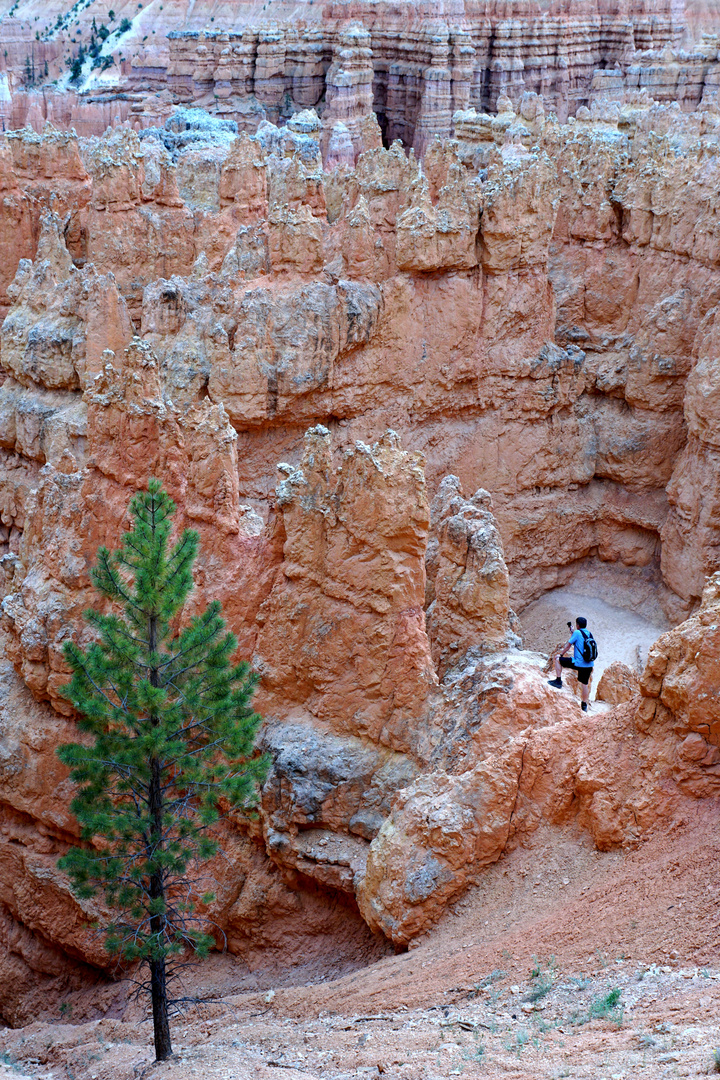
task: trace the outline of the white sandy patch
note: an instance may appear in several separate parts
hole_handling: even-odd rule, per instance
[[[526,607],[520,617],[525,648],[548,654],[560,643],[567,641],[570,633],[566,624],[583,615],[598,645],[598,657],[594,665],[593,694],[605,668],[615,661],[622,661],[640,674],[646,662],[649,648],[669,625],[647,619],[640,614],[610,604],[598,598],[580,594],[569,588],[557,588]]]

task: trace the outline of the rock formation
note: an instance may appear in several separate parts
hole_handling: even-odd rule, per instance
[[[62,696],[64,640],[84,633],[81,612],[92,601],[88,571],[99,543],[116,544],[130,494],[152,474],[159,475],[202,540],[196,604],[215,597],[262,677],[257,703],[267,720],[262,739],[274,759],[258,822],[227,825],[231,862],[219,867],[215,917],[238,952],[261,940],[281,950],[285,932],[319,933],[339,919],[328,896],[341,896],[354,934],[366,923],[403,947],[490,863],[545,822],[580,824],[601,848],[638,842],[651,827],[717,791],[715,639],[718,559],[716,537],[719,259],[715,226],[718,134],[708,111],[692,122],[644,100],[622,104],[612,120],[589,113],[561,126],[529,92],[491,118],[462,99],[462,140],[436,140],[422,110],[424,157],[354,141],[377,137],[358,120],[369,82],[365,40],[359,31],[335,57],[333,123],[306,107],[280,128],[264,120],[253,137],[186,109],[141,136],[125,128],[88,141],[58,131],[11,133],[0,140],[3,327],[0,360],[0,588],[2,596],[3,674],[0,900],[9,1019],[26,1019],[42,994],[103,975],[105,960],[79,931],[82,912],[53,867],[73,835],[67,787],[52,750],[73,722]],[[575,699],[547,688],[541,657],[519,651],[512,611],[587,569],[616,565],[658,593],[676,627],[656,643],[637,693],[629,678],[610,711],[584,718]],[[433,99],[445,118],[453,83],[467,81],[468,45],[434,28]],[[281,102],[280,35],[267,33],[262,43],[262,95]],[[320,46],[313,63],[298,68],[298,94],[318,92]],[[253,897],[266,898],[267,920],[258,919]]]
[[[642,702],[638,720],[643,727],[653,724],[671,726],[673,734],[683,739],[678,751],[679,784],[689,786],[692,794],[710,794],[716,792],[720,783],[720,699],[718,695],[718,668],[716,658],[718,643],[718,611],[720,607],[720,576],[716,573],[709,580],[703,593],[702,604],[693,616],[674,630],[662,635],[652,648],[641,682]]]
[[[451,466],[469,491],[481,484],[492,493],[510,576],[511,603],[520,605],[573,574],[580,560],[595,557],[663,574],[670,606],[680,615],[698,601],[705,575],[713,570],[712,473],[699,485],[697,470],[712,461],[712,399],[702,380],[712,379],[715,274],[708,204],[716,180],[699,143],[677,159],[643,133],[653,116],[637,115],[632,150],[625,131],[589,122],[563,129],[537,115],[488,132],[490,140],[476,145],[489,161],[483,181],[460,162],[471,143],[428,146],[423,172],[396,149],[364,152],[354,171],[323,173],[318,156],[320,127],[298,120],[282,132],[268,126],[256,140],[194,133],[188,146],[169,130],[163,139],[120,132],[80,150],[72,136],[16,134],[6,141],[4,218],[16,258],[34,255],[42,205],[52,199],[60,220],[53,228],[65,246],[43,287],[36,267],[22,265],[11,295],[6,292],[17,262],[5,263],[4,303],[14,304],[3,332],[8,403],[40,385],[47,394],[78,393],[87,364],[96,373],[104,350],[124,347],[132,328],[109,309],[123,298],[135,328],[156,353],[169,399],[181,409],[205,396],[223,405],[244,442],[238,466],[244,499],[265,499],[274,486],[274,462],[297,451],[303,431],[316,422],[330,423],[342,449],[380,436],[388,423],[425,450],[431,491]],[[520,121],[537,125],[538,151],[507,139]],[[6,528],[21,528],[8,511]],[[440,274],[439,290],[427,273]]]
[[[707,627],[717,626],[718,575],[708,585],[700,613],[657,641],[638,690],[608,713],[582,714],[572,695],[553,695],[538,661],[528,653],[499,654],[457,667],[442,686],[443,702],[434,715],[434,749],[423,772],[399,792],[369,851],[365,870],[358,882],[358,903],[367,923],[403,946],[428,928],[443,909],[508,848],[527,841],[541,822],[560,825],[572,819],[589,831],[597,847],[605,851],[619,844],[633,845],[661,821],[688,812],[689,800],[717,796],[720,783],[720,764],[717,677],[712,634],[707,644]]]
[[[598,683],[596,691],[596,700],[617,704],[629,701],[638,696],[640,692],[640,685],[638,676],[631,668],[619,661],[615,661],[608,666],[603,673]]]
[[[39,131],[46,120],[84,135],[100,135],[108,125],[129,124],[138,129],[164,121],[173,105],[201,105],[253,133],[265,119],[277,125],[310,106],[324,113],[324,148],[333,162],[348,159],[348,137],[355,151],[375,145],[381,129],[387,145],[397,138],[421,154],[434,136],[460,135],[454,115],[470,109],[494,113],[504,99],[517,107],[525,94],[537,94],[562,121],[588,106],[620,102],[625,95],[642,91],[661,102],[677,101],[686,112],[715,100],[717,89],[717,38],[697,31],[718,29],[717,16],[690,17],[696,33],[688,34],[683,4],[663,0],[663,4],[566,3],[550,10],[539,4],[454,3],[448,6],[404,2],[391,5],[342,0],[323,5],[274,3],[272,13],[243,2],[221,11],[211,2],[200,0],[197,4],[159,9],[151,5],[114,13],[72,8],[41,28],[26,3],[16,4],[3,24],[4,52],[0,74],[0,112],[4,130],[28,124]]]
[[[324,157],[326,169],[342,163],[352,165],[361,151],[381,146],[381,133],[373,111],[373,72],[370,36],[362,27],[351,25],[341,36],[334,50],[333,61],[326,75],[326,103],[323,111],[324,143]],[[332,145],[345,145],[344,138],[350,139],[352,154],[345,159],[337,149],[333,153]]]
[[[413,725],[435,680],[424,631],[424,557],[429,520],[421,458],[401,450],[397,436],[389,431],[372,448],[359,443],[345,455],[337,474],[333,464],[330,431],[318,426],[306,434],[304,452],[299,467],[279,466],[286,475],[276,490],[276,505],[282,516],[283,564],[272,591],[256,616],[261,625],[254,656],[254,667],[263,673],[265,710],[272,713],[304,710],[340,734],[359,734],[401,752],[413,752]]]
[[[460,660],[468,647],[481,651],[496,652],[517,641],[510,630],[512,614],[509,605],[509,576],[503,555],[501,538],[491,511],[491,496],[480,488],[469,501],[464,500],[458,478],[450,475],[441,482],[431,508],[432,520],[431,536],[426,557],[427,577],[426,597],[427,627],[436,666],[440,675]]]
[[[502,93],[517,102],[525,91],[539,92],[562,119],[589,101],[590,82],[596,69],[629,68],[636,57],[678,42],[683,23],[674,6],[660,10],[591,8],[571,5],[561,14],[460,5],[449,16],[415,4],[379,9],[374,5],[338,2],[327,6],[320,24],[310,7],[305,9],[307,30],[303,34],[295,23],[247,23],[240,13],[237,25],[217,31],[182,29],[169,33],[167,59],[156,48],[139,50],[133,61],[128,83],[134,90],[168,87],[177,100],[186,102],[219,99],[229,116],[235,101],[239,117],[252,94],[274,123],[284,111],[318,105],[326,88],[329,109],[336,96],[335,82],[338,60],[328,63],[338,50],[348,56],[347,34],[358,24],[366,38],[366,54],[374,69],[373,106],[389,141],[397,138],[421,152],[432,135],[450,136],[453,113],[469,106],[494,110]],[[345,87],[364,85],[349,72]]]

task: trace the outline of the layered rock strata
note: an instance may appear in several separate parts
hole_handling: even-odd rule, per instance
[[[376,100],[387,104],[387,123],[413,122],[412,104],[419,105],[421,111],[435,101],[434,113],[440,121],[444,97],[462,107],[463,101],[493,107],[501,92],[531,90],[547,95],[553,107],[583,101],[593,70],[627,60],[636,53],[677,41],[682,31],[682,17],[676,8],[646,12],[638,5],[630,11],[569,7],[564,12],[551,14],[487,6],[484,11],[458,4],[452,13],[416,7],[380,9],[373,5],[335,3],[326,11],[321,28],[325,57],[349,16],[365,25],[372,35],[373,64],[376,74]],[[318,104],[323,70],[315,75],[315,100],[310,100],[312,81],[305,72],[317,73],[317,61],[323,59],[315,25],[306,37],[289,23],[202,36],[181,30],[170,36],[168,82],[191,75],[194,81],[212,81],[222,57],[232,57],[235,67],[232,76],[250,89],[258,76],[253,73],[267,41],[273,40],[275,63],[291,95],[303,106]],[[194,41],[202,59],[199,65],[194,58]],[[447,96],[439,84],[447,84]]]
[[[634,95],[644,94],[660,104],[675,103],[685,112],[710,110],[717,111],[720,80],[720,66],[718,62],[719,39],[716,33],[703,35],[702,40],[689,49],[674,48],[669,41],[663,48],[655,48],[639,53],[628,63],[596,71],[592,77],[587,103],[591,107],[605,108],[614,103],[623,103]]]
[[[7,408],[26,410],[34,392],[73,395],[100,369],[103,351],[124,345],[133,331],[155,350],[169,399],[182,410],[204,398],[222,404],[243,443],[238,465],[242,496],[262,512],[274,487],[275,461],[297,454],[306,427],[323,422],[343,447],[378,438],[389,423],[426,456],[431,491],[452,470],[467,491],[491,491],[510,576],[510,604],[517,607],[569,579],[587,558],[622,563],[648,576],[663,574],[667,609],[680,616],[698,602],[706,575],[715,569],[713,404],[716,267],[712,226],[713,161],[703,155],[718,137],[707,129],[676,150],[681,128],[668,110],[629,110],[626,128],[588,121],[563,128],[546,119],[530,99],[518,115],[508,108],[494,128],[467,130],[465,142],[429,145],[422,169],[396,149],[363,152],[355,169],[322,170],[321,124],[307,112],[282,130],[266,125],[256,138],[171,126],[160,136],[118,132],[80,149],[73,136],[13,134],[4,143],[4,235],[16,258],[35,255],[42,207],[52,203],[59,220],[44,236],[34,268],[7,261],[0,296],[11,309],[3,333]],[[41,443],[25,456],[8,426],[5,445],[16,476],[47,459]],[[22,503],[8,490],[4,527],[22,529]],[[534,131],[537,149],[528,151],[522,131]],[[662,123],[669,131],[659,138],[649,131]]]
[[[404,947],[491,861],[543,823],[580,822],[600,847],[636,842],[659,821],[716,792],[713,673],[702,648],[717,620],[715,584],[702,597],[707,575],[719,569],[715,536],[718,254],[714,222],[717,135],[711,123],[683,126],[675,111],[637,104],[611,122],[586,118],[561,127],[528,95],[517,114],[508,99],[495,121],[468,118],[463,141],[429,142],[421,165],[399,147],[371,149],[323,169],[323,121],[309,109],[280,129],[265,122],[253,137],[182,116],[142,139],[127,129],[87,143],[57,132],[12,134],[0,141],[1,227],[5,243],[0,402],[0,576],[8,708],[2,715],[3,959],[13,1023],[32,1014],[28,989],[66,986],[106,963],[83,937],[52,928],[79,926],[84,916],[53,865],[73,836],[67,787],[52,750],[69,729],[62,645],[70,634],[83,640],[81,612],[92,601],[88,571],[99,543],[117,544],[130,494],[152,474],[162,477],[179,506],[179,522],[199,529],[203,553],[193,605],[215,597],[263,678],[258,699],[274,764],[258,823],[235,822],[225,835],[232,859],[216,868],[218,901],[213,913],[236,952],[262,941],[281,949],[285,932],[319,933],[338,922],[328,895],[339,896],[370,926]],[[595,564],[618,564],[659,588],[670,615],[691,618],[658,642],[637,693],[589,723],[575,700],[548,689],[541,658],[514,649],[512,609]]]
[[[664,702],[657,717],[636,697],[615,715],[589,726],[573,697],[557,696],[547,685],[540,658],[489,646],[500,612],[507,614],[507,575],[487,573],[487,559],[467,561],[464,592],[485,597],[485,607],[464,612],[468,632],[455,665],[438,685],[421,616],[428,515],[421,464],[390,432],[372,448],[360,444],[334,467],[329,433],[323,428],[307,432],[302,462],[277,485],[278,519],[263,529],[253,514],[240,508],[232,478],[235,441],[221,406],[193,406],[183,415],[162,400],[156,362],[150,349],[134,338],[119,359],[107,350],[105,368],[82,394],[87,408],[87,458],[83,468],[65,449],[56,465],[45,465],[27,505],[29,515],[2,609],[7,654],[22,679],[7,671],[10,695],[20,700],[27,691],[54,704],[40,723],[35,707],[5,717],[4,836],[12,872],[2,895],[12,930],[6,937],[5,971],[13,977],[6,1016],[23,1017],[29,1004],[17,981],[32,990],[52,973],[59,986],[80,978],[82,964],[102,971],[108,966],[94,937],[73,933],[71,945],[52,933],[53,920],[70,927],[95,913],[79,906],[52,863],[74,834],[67,781],[52,752],[69,724],[56,713],[69,711],[57,691],[67,675],[59,648],[68,636],[85,639],[78,601],[89,597],[88,556],[82,559],[73,536],[117,535],[122,526],[122,501],[135,488],[144,459],[126,450],[154,448],[153,471],[167,475],[170,489],[205,539],[194,605],[220,594],[247,651],[250,640],[262,681],[257,703],[267,717],[263,741],[275,763],[263,792],[260,829],[239,819],[240,833],[225,829],[228,858],[215,870],[218,895],[212,915],[240,952],[250,934],[238,896],[267,888],[268,873],[255,846],[260,844],[281,874],[275,891],[310,880],[356,898],[366,922],[401,946],[423,931],[482,869],[543,822],[561,824],[576,815],[601,847],[638,840],[657,819],[715,791],[712,704],[701,718],[684,720],[680,699],[670,701],[667,674],[659,691],[652,680],[664,642],[652,653],[642,690]],[[715,699],[692,643],[693,619],[675,633],[686,698]],[[497,527],[480,496],[468,505],[457,495],[440,519],[440,539],[455,519],[481,528],[496,548]],[[25,900],[39,854],[52,899]],[[619,762],[605,739],[611,726],[614,746],[632,740],[632,757]],[[68,973],[51,964],[52,948],[77,961]],[[709,742],[702,760],[691,756],[690,737]],[[691,762],[674,792],[678,757]],[[434,602],[434,628],[442,627],[441,592]],[[29,930],[37,953],[17,947]],[[451,633],[458,633],[452,605],[446,606]],[[474,641],[484,635],[484,656],[478,660]],[[706,609],[718,600],[714,587],[706,591]],[[702,609],[698,618],[706,625],[716,613]],[[254,920],[255,941],[269,931]],[[16,770],[21,748],[28,766]],[[440,491],[458,490],[454,477]]]
[[[334,4],[321,26],[304,33],[292,24],[272,24],[212,32],[177,31],[169,35],[169,58],[163,74],[141,54],[135,59],[129,84],[133,89],[168,87],[178,102],[224,100],[226,109],[234,98],[242,111],[241,101],[255,99],[273,122],[299,108],[318,105],[326,91],[328,104],[334,99],[338,56],[347,55],[348,14],[367,37],[367,57],[374,81],[372,105],[388,142],[396,138],[422,152],[434,135],[451,136],[453,114],[470,106],[493,110],[504,93],[517,103],[524,92],[538,92],[562,119],[590,101],[590,88],[597,69],[642,69],[646,51],[677,43],[682,25],[676,11],[630,13],[569,10],[559,15],[457,9],[452,17],[410,10],[380,12],[374,7]],[[636,83],[630,76],[627,85],[653,85],[638,75]],[[692,108],[693,95],[677,95]]]
[[[129,121],[136,127],[146,126],[165,104],[203,105],[237,122],[241,130],[254,131],[263,119],[277,123],[308,107],[349,114],[354,128],[376,114],[387,143],[397,138],[421,153],[435,134],[446,137],[453,133],[453,114],[471,107],[492,113],[504,94],[517,105],[524,92],[538,93],[563,121],[599,94],[616,94],[619,88],[645,87],[660,100],[678,100],[685,109],[700,101],[713,56],[706,42],[689,53],[667,53],[677,47],[685,29],[682,5],[666,0],[661,4],[567,3],[546,11],[541,4],[454,3],[449,5],[360,3],[341,0],[325,5],[274,3],[272,17],[244,2],[221,14],[206,2],[164,12],[133,7],[117,12],[104,6],[58,14],[56,22],[38,28],[34,8],[25,20],[21,1],[4,24],[6,93],[0,95],[0,112],[5,126],[17,127],[27,120],[38,130],[44,119],[81,125],[83,134],[101,134],[104,124]],[[54,89],[58,85],[82,96],[62,102]],[[82,70],[68,73],[75,59]],[[357,153],[358,132],[350,132]]]

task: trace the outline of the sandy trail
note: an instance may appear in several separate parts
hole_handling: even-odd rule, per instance
[[[598,645],[598,658],[594,666],[593,693],[605,669],[614,661],[621,661],[640,673],[645,665],[649,648],[669,624],[656,618],[652,621],[641,614],[611,604],[601,599],[576,592],[569,588],[559,588],[550,592],[524,609],[520,617],[526,648],[548,654],[561,641],[566,641],[569,633],[566,624],[581,615],[585,617]]]
[[[204,989],[224,998],[224,1004],[205,1004],[174,1024],[176,1058],[144,1073],[151,1060],[149,1024],[108,1018],[81,1025],[37,1023],[19,1031],[0,1031],[0,1057],[29,1076],[49,1075],[58,1080],[246,1080],[441,1080],[460,1075],[468,1080],[599,1080],[658,1080],[663,1077],[699,1077],[712,1072],[720,1001],[720,942],[717,911],[720,888],[720,806],[710,800],[689,809],[686,819],[663,829],[635,850],[598,853],[584,834],[545,827],[536,835],[532,848],[518,848],[490,869],[407,954],[389,957],[342,978],[262,993],[236,994],[230,967],[209,962],[196,971]]]

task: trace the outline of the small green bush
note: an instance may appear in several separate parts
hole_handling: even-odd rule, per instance
[[[606,996],[594,999],[589,1008],[589,1017],[592,1019],[610,1019],[621,1023],[623,1012],[622,1008],[619,1005],[622,991],[618,988],[613,988]]]
[[[534,966],[530,973],[531,987],[529,991],[524,997],[525,1001],[534,1003],[542,999],[553,987],[556,977],[555,957],[551,957],[545,966],[542,961],[535,957]]]

